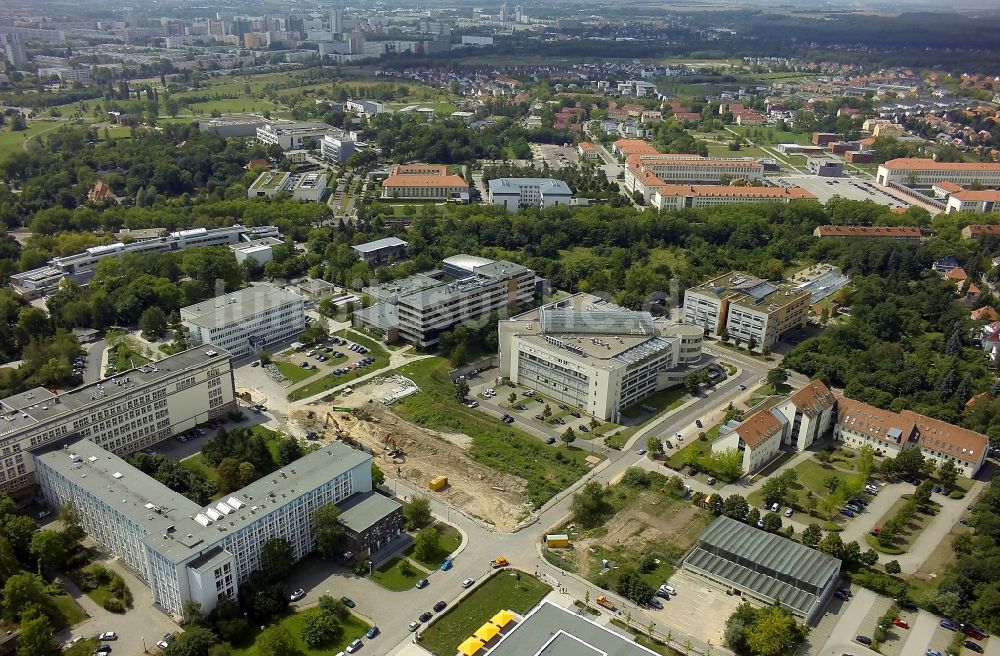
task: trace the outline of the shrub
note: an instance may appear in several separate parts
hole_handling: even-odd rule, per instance
[[[116,597],[109,597],[104,601],[103,606],[107,611],[120,614],[126,613],[126,604],[120,599]]]

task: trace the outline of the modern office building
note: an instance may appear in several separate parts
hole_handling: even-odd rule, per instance
[[[305,330],[304,298],[291,292],[265,285],[256,285],[185,307],[180,310],[181,321],[187,329],[192,343],[217,345],[228,350],[235,358],[260,353],[269,346],[296,337]]]
[[[385,105],[376,101],[366,100],[349,100],[345,102],[345,110],[372,117],[376,116],[386,111]],[[360,52],[360,48],[356,48],[352,38],[351,51],[353,53]]]
[[[284,244],[282,240],[271,237],[264,237],[266,238],[256,239],[246,243],[232,244],[229,247],[235,257],[237,262],[241,264],[248,259],[254,260],[257,264],[262,265],[273,259],[273,247]]]
[[[578,294],[499,322],[498,326],[500,375],[520,384],[540,391],[549,397],[582,410],[599,419],[617,421],[623,409],[635,404],[656,391],[680,384],[700,364],[703,332],[699,326],[671,323],[663,319],[654,319],[649,312],[631,311],[589,294]]]
[[[268,123],[256,129],[256,140],[266,145],[276,145],[284,151],[313,148],[326,134],[340,134],[340,131],[325,123]]]
[[[809,157],[807,163],[807,169],[810,174],[817,175],[823,177],[839,177],[843,175],[843,169],[844,163],[839,160],[820,157]]]
[[[488,187],[488,203],[495,205],[502,205],[509,211],[516,211],[521,208],[536,207],[546,207],[558,205],[569,206],[572,199],[572,191],[564,181],[547,178],[499,178],[489,180]]]
[[[779,535],[761,530],[740,521],[723,516],[717,518],[699,535],[697,544],[682,562],[682,570],[701,580],[762,605],[779,604],[808,624],[816,624],[838,584],[842,562],[836,558]]]
[[[505,311],[530,301],[534,297],[535,275],[533,271],[512,262],[487,260],[460,254],[444,260],[442,271],[423,274],[363,289],[365,293],[380,301],[371,306],[355,311],[353,317],[354,326],[382,335],[389,342],[403,340],[422,346],[431,346],[437,343],[439,334],[465,321],[473,321],[489,316],[492,311]]]
[[[829,225],[827,226],[818,226],[814,231],[814,236],[821,238],[861,238],[874,239],[882,238],[918,241],[923,237],[919,227],[856,226],[838,225]]]
[[[455,200],[468,199],[469,185],[462,177],[449,173],[447,166],[443,165],[410,164],[393,166],[390,174],[382,183],[382,199],[395,199],[418,198],[444,200]]]
[[[344,163],[354,154],[356,147],[355,141],[342,135],[337,135],[325,134],[319,142],[320,152],[321,156],[326,160],[338,163]]]
[[[230,227],[214,229],[197,228],[172,232],[167,236],[126,243],[121,242],[89,248],[79,254],[54,258],[44,267],[12,275],[11,284],[16,292],[26,297],[34,298],[55,289],[63,277],[68,277],[78,283],[86,283],[93,275],[97,262],[106,257],[119,257],[129,254],[142,254],[158,252],[178,252],[195,247],[229,245],[267,237],[281,237],[278,229],[273,226],[245,227],[240,224]],[[62,272],[57,276],[56,271]]]
[[[40,489],[50,507],[57,508],[71,503],[77,508],[84,530],[114,557],[131,569],[151,589],[154,605],[179,620],[185,601],[197,601],[205,612],[213,609],[222,597],[235,598],[242,583],[263,566],[261,552],[267,541],[278,538],[288,541],[297,562],[316,548],[312,526],[314,510],[325,504],[350,504],[348,513],[363,514],[363,523],[381,530],[363,532],[362,538],[373,552],[399,535],[401,505],[372,491],[371,456],[339,443],[327,445],[203,508],[85,438],[56,443],[34,454]]]
[[[788,283],[772,283],[745,273],[732,272],[709,280],[685,292],[683,322],[701,327],[707,335],[720,336],[727,335],[730,340],[738,339],[752,350],[770,348],[787,332],[805,326],[808,316],[811,294]]]
[[[234,386],[228,353],[212,345],[191,349],[149,364],[118,373],[104,380],[60,393],[38,388],[0,400],[0,464],[0,492],[13,495],[27,490],[35,481],[34,465],[28,454],[30,450],[81,436],[116,454],[129,454],[207,421],[223,415],[234,408]]]
[[[967,187],[977,184],[987,187],[1000,187],[1000,163],[968,163],[938,162],[931,159],[913,158],[901,158],[888,161],[878,167],[877,178],[878,184],[885,186],[893,184],[908,186],[929,186],[939,182],[952,182]]]
[[[392,261],[397,261],[406,257],[409,246],[408,242],[395,237],[389,237],[369,242],[352,246],[352,250],[358,255],[360,259],[370,266],[377,266]]]
[[[316,202],[322,200],[326,193],[327,176],[325,172],[293,173],[273,170],[262,172],[247,190],[248,199],[263,197],[271,198],[281,193],[289,193],[295,200]]]
[[[651,201],[652,206],[660,210],[677,210],[687,208],[696,208],[727,204],[740,204],[774,202],[788,203],[794,200],[817,200],[816,196],[801,187],[744,187],[724,185],[664,185],[656,188]]]

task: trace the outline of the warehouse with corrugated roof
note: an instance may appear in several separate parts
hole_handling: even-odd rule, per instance
[[[819,619],[839,580],[841,560],[776,534],[767,532],[722,515],[706,528],[699,537],[697,544],[684,560],[682,569],[699,579],[706,580],[762,604],[779,604],[807,623],[812,624]]]

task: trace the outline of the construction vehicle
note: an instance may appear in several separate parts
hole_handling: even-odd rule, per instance
[[[431,478],[428,485],[429,489],[433,491],[438,491],[442,489],[447,486],[448,482],[447,477],[443,476],[436,476]]]
[[[494,569],[498,569],[506,567],[510,565],[509,561],[503,556],[499,556],[491,562],[491,567]]]
[[[596,603],[599,605],[611,611],[616,611],[616,606],[613,602],[608,599],[603,595],[597,596]]]

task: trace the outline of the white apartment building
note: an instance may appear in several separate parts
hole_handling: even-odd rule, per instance
[[[698,208],[718,205],[775,202],[788,203],[794,200],[817,200],[816,196],[801,187],[740,187],[725,185],[665,185],[654,190],[651,202],[652,206],[660,210],[678,210],[686,208]]]
[[[835,411],[837,398],[829,388],[819,380],[813,380],[773,409],[784,417],[786,428],[783,435],[782,444],[798,451],[802,451],[810,447],[815,441],[828,433],[836,417]]]
[[[356,149],[356,144],[352,139],[342,136],[338,136],[327,134],[322,137],[319,143],[320,153],[323,158],[330,161],[340,163],[346,162],[354,153]]]
[[[702,332],[698,327],[656,320],[647,312],[630,311],[589,294],[578,294],[500,322],[498,326],[500,374],[519,384],[536,389],[561,402],[580,409],[600,419],[618,421],[621,411],[657,391],[682,383],[685,376],[696,368],[701,360]]]
[[[305,299],[298,295],[278,288],[265,285],[256,285],[182,308],[180,312],[181,320],[189,332],[192,343],[214,344],[226,349],[235,357],[258,354],[269,346],[295,337],[305,330]]]
[[[92,277],[97,263],[105,257],[120,257],[127,254],[142,254],[158,252],[180,252],[192,247],[219,246],[246,242],[266,237],[282,237],[275,226],[245,227],[239,224],[230,227],[213,229],[197,228],[172,232],[168,236],[125,243],[120,242],[87,248],[84,252],[69,256],[52,258],[46,266],[11,276],[11,283],[17,293],[27,296],[36,296],[54,289],[63,276],[68,277],[79,283],[85,283]]]
[[[32,450],[81,436],[116,454],[129,454],[226,413],[234,407],[234,388],[229,353],[211,345],[191,349],[156,362],[118,373],[101,381],[56,394],[44,388],[38,388],[0,400],[0,491],[10,495],[24,490],[35,482],[34,463],[26,454]]]
[[[701,327],[708,335],[721,336],[725,334],[731,339],[740,339],[741,343],[757,351],[772,347],[784,333],[804,326],[807,320],[811,299],[810,293],[788,284],[774,284],[742,272],[732,272],[708,281],[685,292],[683,322]]]
[[[572,199],[572,192],[568,185],[563,181],[550,178],[498,178],[489,180],[488,189],[488,203],[495,205],[502,205],[509,211],[516,212],[519,208],[536,207],[546,207],[558,205],[569,206]]]
[[[742,467],[745,474],[754,472],[766,465],[780,453],[782,438],[788,422],[778,410],[765,408],[753,414],[735,427],[725,425],[720,428],[719,436],[712,444],[712,452],[717,453],[734,448],[742,455]]]
[[[326,123],[269,123],[257,128],[256,133],[256,140],[266,145],[276,145],[284,151],[300,149],[313,147],[324,135],[340,132]]]
[[[876,178],[879,185],[888,186],[893,183],[908,186],[929,186],[939,182],[951,182],[966,187],[977,184],[987,187],[1000,187],[1000,163],[960,163],[938,162],[930,159],[916,158],[900,158],[885,162],[879,166]]]
[[[281,537],[291,545],[296,562],[315,550],[315,538],[311,526],[314,511],[323,504],[351,501],[354,506],[370,505],[381,513],[397,512],[400,504],[372,492],[371,456],[338,443],[330,444],[206,507],[198,506],[85,438],[54,445],[34,454],[41,491],[50,507],[56,508],[71,503],[77,508],[84,530],[149,586],[155,606],[179,620],[185,601],[197,601],[205,611],[211,611],[222,597],[236,598],[240,584],[261,567],[261,549],[268,540]]]
[[[515,263],[504,261],[495,261],[461,255],[449,258],[443,262],[444,271],[428,275],[420,274],[372,288],[366,288],[364,292],[382,300],[369,307],[354,311],[353,320],[355,326],[382,335],[389,342],[403,340],[422,346],[436,345],[440,333],[466,321],[473,321],[489,315],[494,311],[504,311],[530,301],[534,297],[535,275],[533,271]],[[463,263],[466,259],[474,260],[467,270],[450,262]],[[455,279],[446,281],[446,272]]]
[[[384,103],[367,100],[349,100],[345,102],[345,110],[373,117],[386,111]],[[352,47],[352,52],[356,52],[354,48]]]
[[[317,202],[323,199],[327,190],[327,176],[325,172],[294,173],[272,170],[261,173],[248,189],[248,198],[266,197],[270,198],[282,193],[289,193],[295,200]]]

